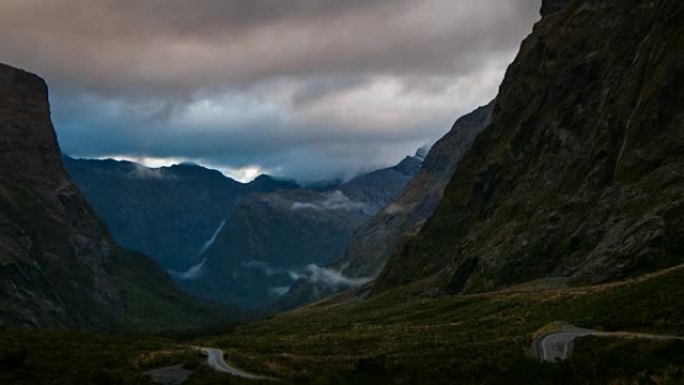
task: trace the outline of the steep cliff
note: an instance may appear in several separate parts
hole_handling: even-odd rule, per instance
[[[147,257],[122,250],[113,243],[104,228],[64,171],[60,151],[50,119],[47,86],[38,76],[0,63],[0,277],[0,326],[14,325],[46,327],[71,326],[102,328],[117,327],[170,327],[184,323],[201,322],[222,314],[221,310],[201,306],[179,293],[165,273]]]
[[[433,146],[426,157],[421,170],[408,184],[399,196],[393,200],[371,219],[355,231],[343,258],[333,264],[344,274],[351,277],[363,277],[376,276],[384,266],[390,254],[404,235],[417,232],[424,222],[432,213],[441,199],[444,189],[457,167],[460,161],[470,147],[477,136],[489,124],[493,102],[457,120],[450,131]]]
[[[486,291],[545,277],[558,284],[595,283],[609,281],[684,262],[684,66],[684,4],[678,0],[636,1],[554,1],[543,1],[542,19],[525,41],[502,83],[491,125],[478,137],[448,186],[440,206],[417,235],[392,257],[374,286],[378,290],[420,280],[423,288],[435,287],[449,293]]]

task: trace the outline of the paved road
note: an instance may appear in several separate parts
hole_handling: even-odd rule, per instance
[[[624,338],[636,338],[656,340],[671,340],[673,339],[684,340],[684,337],[665,335],[657,335],[640,333],[618,332],[603,332],[580,328],[570,325],[568,325],[559,330],[541,335],[535,342],[535,351],[541,360],[551,362],[561,361],[569,358],[573,350],[575,339],[587,336],[615,337]]]
[[[279,380],[269,377],[256,375],[242,371],[231,366],[224,361],[224,352],[220,349],[204,347],[199,348],[207,357],[208,365],[216,371],[229,374],[246,379],[253,380],[262,380],[277,381]]]

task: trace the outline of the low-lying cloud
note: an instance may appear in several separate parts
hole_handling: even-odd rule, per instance
[[[170,180],[175,179],[175,176],[171,174],[166,172],[163,168],[152,168],[146,167],[141,164],[137,163],[133,163],[134,169],[128,174],[130,178],[139,179],[145,179],[166,180]]]
[[[325,194],[325,199],[321,201],[311,202],[296,202],[292,204],[291,209],[294,210],[302,210],[306,209],[322,211],[332,211],[336,210],[349,211],[359,211],[364,209],[368,206],[366,203],[354,201],[348,197],[340,190],[336,190]]]
[[[296,269],[290,269],[278,267],[273,267],[268,263],[256,260],[249,260],[241,263],[242,268],[247,268],[256,269],[261,271],[268,277],[272,277],[278,275],[284,275],[289,276],[292,281],[296,281],[298,279],[302,276],[300,272]]]
[[[336,289],[356,287],[366,284],[373,279],[369,277],[363,278],[353,278],[344,276],[341,272],[333,269],[318,266],[313,264],[307,266],[307,274],[305,278],[308,281],[314,283],[322,283],[327,285]]]
[[[172,276],[181,280],[197,280],[203,277],[204,271],[204,266],[207,261],[203,259],[200,263],[191,267],[184,271],[178,272],[179,271],[168,270],[168,273]]]
[[[322,267],[315,264],[309,264],[305,266],[288,268],[274,267],[267,263],[255,260],[252,260],[242,263],[242,268],[253,268],[261,271],[268,277],[280,275],[288,276],[292,283],[299,280],[304,280],[311,283],[323,284],[336,290],[361,286],[371,281],[371,277],[354,278],[346,276],[337,270],[326,267]],[[283,288],[290,288],[281,286],[271,291],[271,295],[281,291],[283,295],[288,291]]]

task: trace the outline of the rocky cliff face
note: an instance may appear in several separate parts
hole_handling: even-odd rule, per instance
[[[204,262],[191,274],[183,274],[182,285],[199,296],[216,300],[233,302],[250,307],[264,306],[276,300],[299,277],[317,275],[324,272],[317,266],[329,263],[341,254],[355,229],[374,214],[391,199],[395,197],[420,168],[422,160],[416,157],[407,157],[396,166],[366,174],[328,190],[316,191],[302,189],[282,190],[265,194],[255,194],[242,198],[232,211],[204,256]]]
[[[251,193],[270,192],[280,189],[298,188],[292,181],[281,181],[265,176],[260,177],[246,185],[226,177],[218,171],[191,164],[184,164],[153,169],[135,163],[104,160],[73,159],[68,157],[64,160],[67,171],[99,216],[104,221],[116,242],[127,248],[150,255],[167,269],[178,271],[184,270],[200,261],[203,247],[229,215],[238,198]]]
[[[440,206],[419,233],[391,258],[375,285],[376,290],[420,280],[427,287],[436,287],[448,293],[487,291],[535,279],[553,277],[554,281],[572,284],[605,282],[684,262],[684,80],[684,4],[678,0],[635,1],[594,1],[544,1],[542,19],[523,43],[515,62],[510,66],[500,90],[491,125],[478,137],[448,186]]]
[[[194,312],[204,313],[203,309],[180,294],[166,275],[146,257],[125,252],[115,245],[63,169],[61,155],[51,123],[46,83],[37,76],[0,63],[0,277],[0,326],[15,325],[48,327],[65,326],[110,327],[127,323],[141,325],[146,320],[182,314],[199,321]],[[171,303],[180,304],[177,309],[166,313],[155,306],[167,306]]]
[[[355,230],[347,246],[343,256],[327,267],[354,282],[362,282],[378,275],[392,253],[405,237],[416,233],[433,212],[442,197],[443,191],[461,160],[479,133],[489,124],[494,101],[457,120],[449,132],[434,145],[426,156],[421,169],[396,198],[392,200],[375,215]],[[290,308],[318,300],[350,287],[349,285],[321,280],[312,281],[308,276],[295,283],[284,298],[279,301],[279,307]]]
[[[2,65],[0,69],[0,125],[2,132],[0,136],[0,219],[1,227],[0,260],[3,279],[1,289],[3,293],[0,322],[7,324],[56,325],[73,321],[84,322],[89,320],[93,308],[102,312],[106,309],[115,314],[123,312],[123,301],[106,272],[112,266],[111,247],[97,222],[63,170],[58,146],[50,120],[46,84],[42,79],[26,72]]]
[[[448,133],[434,145],[426,157],[421,170],[408,184],[399,196],[393,200],[369,221],[356,230],[343,258],[334,264],[344,275],[352,277],[375,277],[383,267],[393,250],[404,235],[417,232],[427,218],[431,215],[441,198],[445,187],[456,169],[460,161],[470,147],[477,136],[489,123],[494,102],[493,102],[459,119]]]

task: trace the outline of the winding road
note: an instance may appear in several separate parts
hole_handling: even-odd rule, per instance
[[[684,337],[665,335],[659,335],[639,333],[621,332],[604,332],[575,327],[574,325],[566,325],[559,330],[543,334],[537,338],[534,344],[536,353],[541,360],[551,362],[562,361],[570,357],[573,350],[575,339],[588,336],[629,338],[659,340],[684,340]]]
[[[224,352],[220,349],[205,347],[200,347],[201,352],[206,355],[208,365],[217,371],[246,379],[258,381],[278,381],[277,379],[269,377],[252,374],[235,368],[229,365],[224,359]]]

